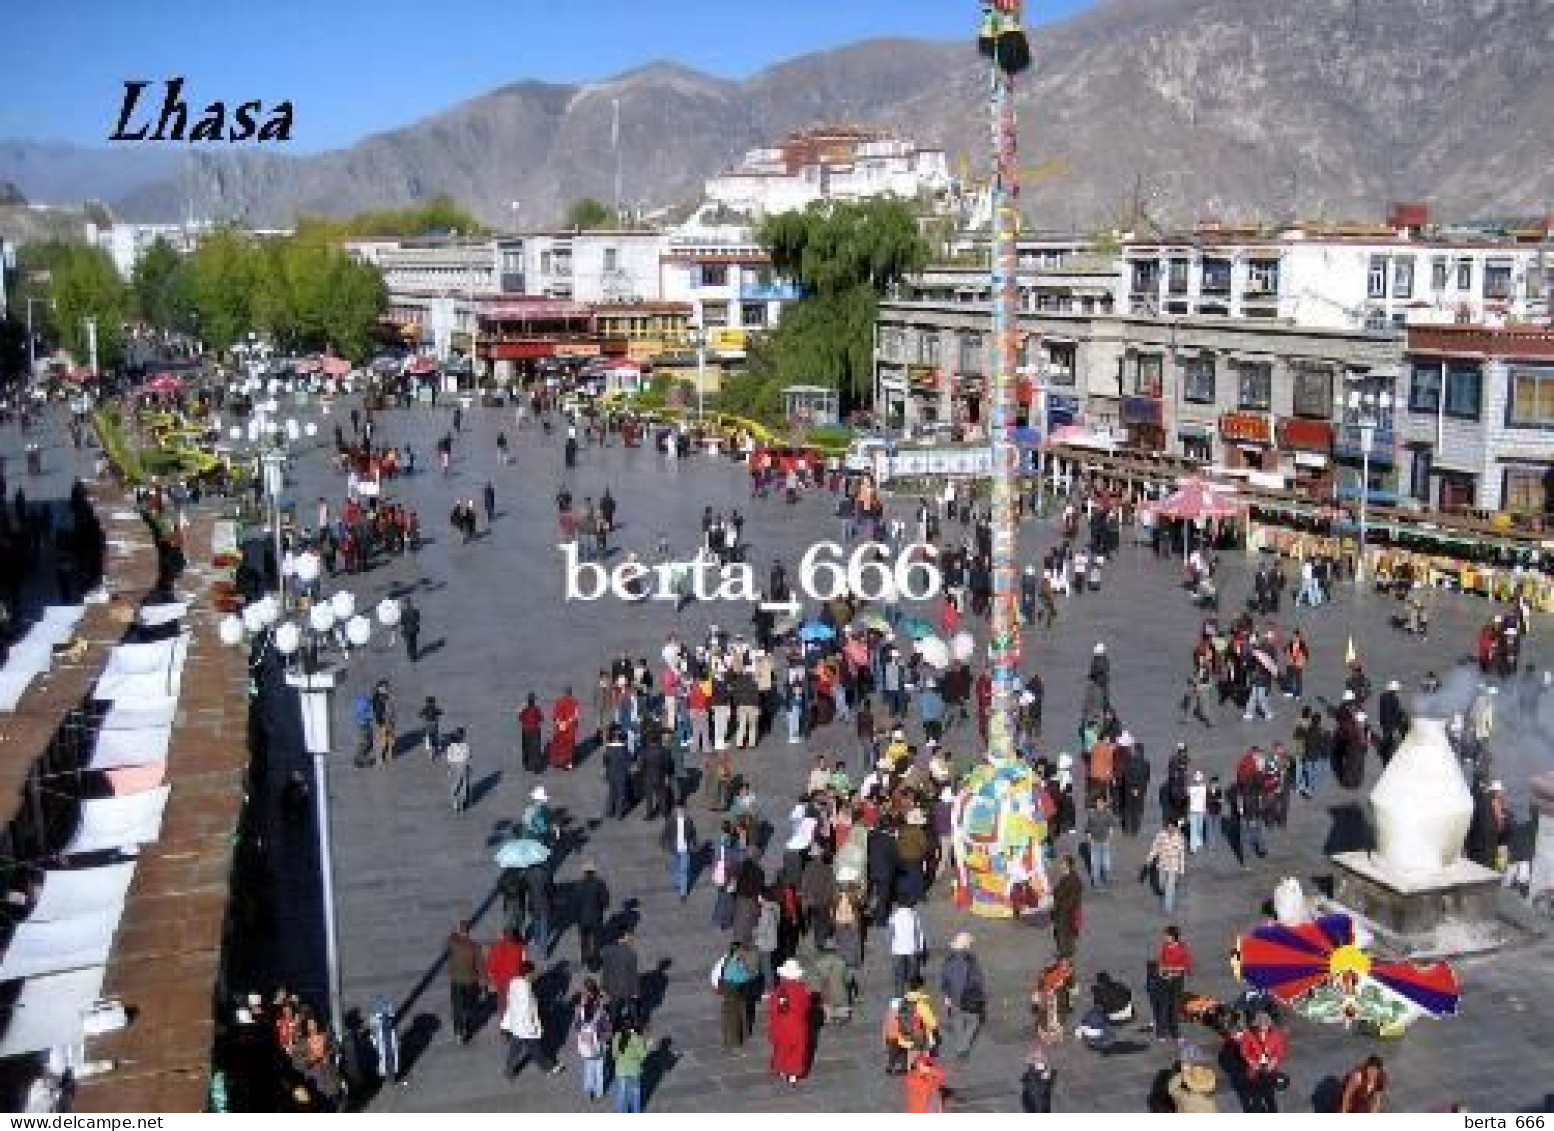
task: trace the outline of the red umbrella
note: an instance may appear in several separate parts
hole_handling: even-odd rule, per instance
[[[172,394],[181,391],[184,382],[175,375],[168,373],[161,373],[149,380],[144,387],[144,392],[156,394]]]
[[[1195,520],[1215,518],[1233,518],[1245,513],[1245,504],[1233,498],[1227,498],[1202,479],[1187,479],[1178,490],[1156,504],[1152,509],[1159,515],[1172,519]]]

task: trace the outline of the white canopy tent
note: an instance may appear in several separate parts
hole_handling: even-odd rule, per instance
[[[106,729],[99,732],[88,767],[95,770],[134,766],[143,766],[166,760],[172,729],[170,725],[131,729]]]
[[[106,965],[123,908],[121,904],[101,914],[40,923],[24,922],[17,926],[0,965],[0,982]]]
[[[149,728],[171,727],[176,717],[178,699],[172,696],[161,696],[148,700],[114,701],[104,715],[99,730],[122,730],[131,731]]]
[[[134,873],[135,863],[131,861],[84,869],[48,871],[44,873],[41,887],[26,922],[31,923],[55,921],[104,913],[113,908],[122,908]]]
[[[116,849],[131,850],[143,844],[154,842],[159,837],[161,820],[170,788],[165,786],[130,794],[82,802],[79,828],[61,855],[68,855]]]
[[[30,978],[25,982],[17,999],[5,1014],[3,1035],[0,1035],[0,1058],[34,1053],[49,1049],[80,1044],[84,1038],[84,1021],[93,1004],[101,995],[105,972],[105,966],[96,965],[61,973]]]

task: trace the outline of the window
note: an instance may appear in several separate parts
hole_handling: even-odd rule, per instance
[[[541,274],[548,274],[552,273],[552,253],[548,250],[543,250],[540,254],[540,270]]]
[[[1188,259],[1172,258],[1168,264],[1168,272],[1167,289],[1170,294],[1186,294],[1188,290],[1189,263]]]
[[[1280,265],[1278,260],[1252,260],[1249,265],[1248,272],[1247,295],[1270,297],[1277,295],[1279,290],[1279,271]]]
[[[1408,405],[1410,412],[1435,414],[1439,410],[1442,378],[1442,365],[1438,363],[1415,363],[1412,368]]]
[[[1048,358],[1045,376],[1046,381],[1051,385],[1073,386],[1076,382],[1076,363],[1077,347],[1069,344],[1046,344]]]
[[[1211,357],[1186,358],[1183,373],[1183,399],[1188,402],[1200,404],[1213,404],[1216,398],[1215,381],[1215,359]]]
[[[1512,291],[1512,264],[1505,262],[1490,261],[1486,266],[1484,276],[1484,293],[1486,298],[1496,300],[1505,300],[1510,298]]]
[[[1300,417],[1319,419],[1330,419],[1332,412],[1333,373],[1329,369],[1305,367],[1295,367],[1293,375],[1293,415]]]
[[[1152,294],[1158,291],[1160,268],[1158,261],[1148,260],[1140,260],[1132,263],[1132,293],[1136,295],[1143,294]]]
[[[606,272],[614,272],[618,270],[618,249],[611,247],[603,249],[603,270]]]
[[[1369,298],[1382,298],[1386,297],[1387,273],[1387,261],[1385,257],[1379,256],[1373,256],[1370,260],[1368,278],[1367,294]]]
[[[941,347],[939,334],[936,330],[928,329],[920,329],[916,332],[917,358],[917,364],[938,367],[941,362]]]
[[[1554,429],[1554,369],[1541,370],[1513,370],[1510,376],[1510,399],[1507,411],[1507,424],[1512,427]]]
[[[1477,365],[1463,364],[1452,364],[1446,370],[1444,388],[1444,414],[1458,419],[1475,420],[1480,418],[1482,371]]]
[[[1544,469],[1531,467],[1510,467],[1505,470],[1501,506],[1500,510],[1523,515],[1544,515],[1549,513],[1546,491],[1547,473]]]
[[[1271,404],[1272,372],[1271,363],[1244,363],[1239,366],[1239,404],[1242,409],[1267,411]]]
[[[1430,498],[1430,484],[1433,462],[1433,451],[1427,447],[1413,449],[1410,467],[1409,486],[1409,495],[1420,502],[1428,502]]]
[[[1204,259],[1202,265],[1202,277],[1201,292],[1208,294],[1229,294],[1231,287],[1231,262],[1227,259]]]
[[[701,304],[702,314],[702,326],[707,327],[724,327],[728,325],[729,307],[726,302],[706,302]]]
[[[724,264],[701,264],[700,269],[700,287],[723,287],[728,285],[728,266]]]
[[[983,342],[980,334],[972,332],[964,332],[959,335],[958,352],[958,372],[965,374],[984,374]]]
[[[1458,261],[1456,267],[1456,286],[1459,291],[1467,292],[1472,290],[1473,270],[1473,261],[1466,259]]]
[[[1134,395],[1158,398],[1162,395],[1162,381],[1163,357],[1158,354],[1140,354],[1135,357],[1133,390]]]
[[[741,324],[746,327],[757,328],[764,328],[767,323],[767,305],[763,302],[751,302],[741,304]]]
[[[1431,289],[1435,292],[1441,292],[1447,289],[1448,273],[1448,260],[1444,257],[1434,257],[1431,262]]]
[[[1414,273],[1414,260],[1412,256],[1396,258],[1393,262],[1393,297],[1400,299],[1410,299],[1413,295]]]

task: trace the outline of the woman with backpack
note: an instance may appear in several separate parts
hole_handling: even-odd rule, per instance
[[[720,1012],[723,1049],[728,1050],[742,1047],[749,1030],[749,989],[756,976],[744,947],[735,941],[714,966],[711,975],[712,988],[719,995],[721,1003]]]
[[[584,1095],[593,1103],[605,1096],[606,1061],[611,1033],[609,1013],[603,994],[596,980],[590,977],[586,979],[574,1010],[575,1046],[582,1064],[582,1083]]]
[[[778,981],[768,1000],[768,1019],[772,1071],[794,1086],[808,1073],[811,1053],[813,995],[804,981],[804,970],[798,962],[790,958],[777,969]]]

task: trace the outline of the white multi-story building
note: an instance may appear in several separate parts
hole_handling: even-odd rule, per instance
[[[149,248],[160,239],[181,254],[189,254],[196,250],[201,239],[217,226],[210,220],[197,220],[181,224],[116,223],[106,227],[88,226],[88,239],[109,254],[122,277],[130,279],[137,264]],[[250,234],[263,237],[283,237],[291,234],[291,229],[251,229]]]
[[[691,323],[705,330],[707,349],[715,355],[733,360],[744,356],[751,334],[764,332],[780,320],[782,305],[800,297],[797,287],[774,276],[767,251],[755,241],[748,228],[728,225],[703,224],[695,220],[672,233],[660,263],[664,300],[689,303],[692,309]]]
[[[948,194],[952,184],[946,154],[941,150],[923,147],[914,142],[868,130],[844,127],[817,127],[794,134],[776,146],[749,150],[737,167],[705,182],[706,199],[755,217],[799,209],[821,199],[854,200],[883,196],[915,199],[924,195]]]
[[[1501,236],[1426,230],[1424,211],[1399,208],[1388,225],[1297,226],[1270,233],[1213,226],[1185,235],[1129,240],[1123,249],[1123,290],[1117,297],[1119,309],[1168,317],[1202,316],[1277,320],[1303,327],[1353,329],[1461,323],[1504,324],[1547,318],[1554,257],[1544,242],[1550,222],[1541,230]]]

